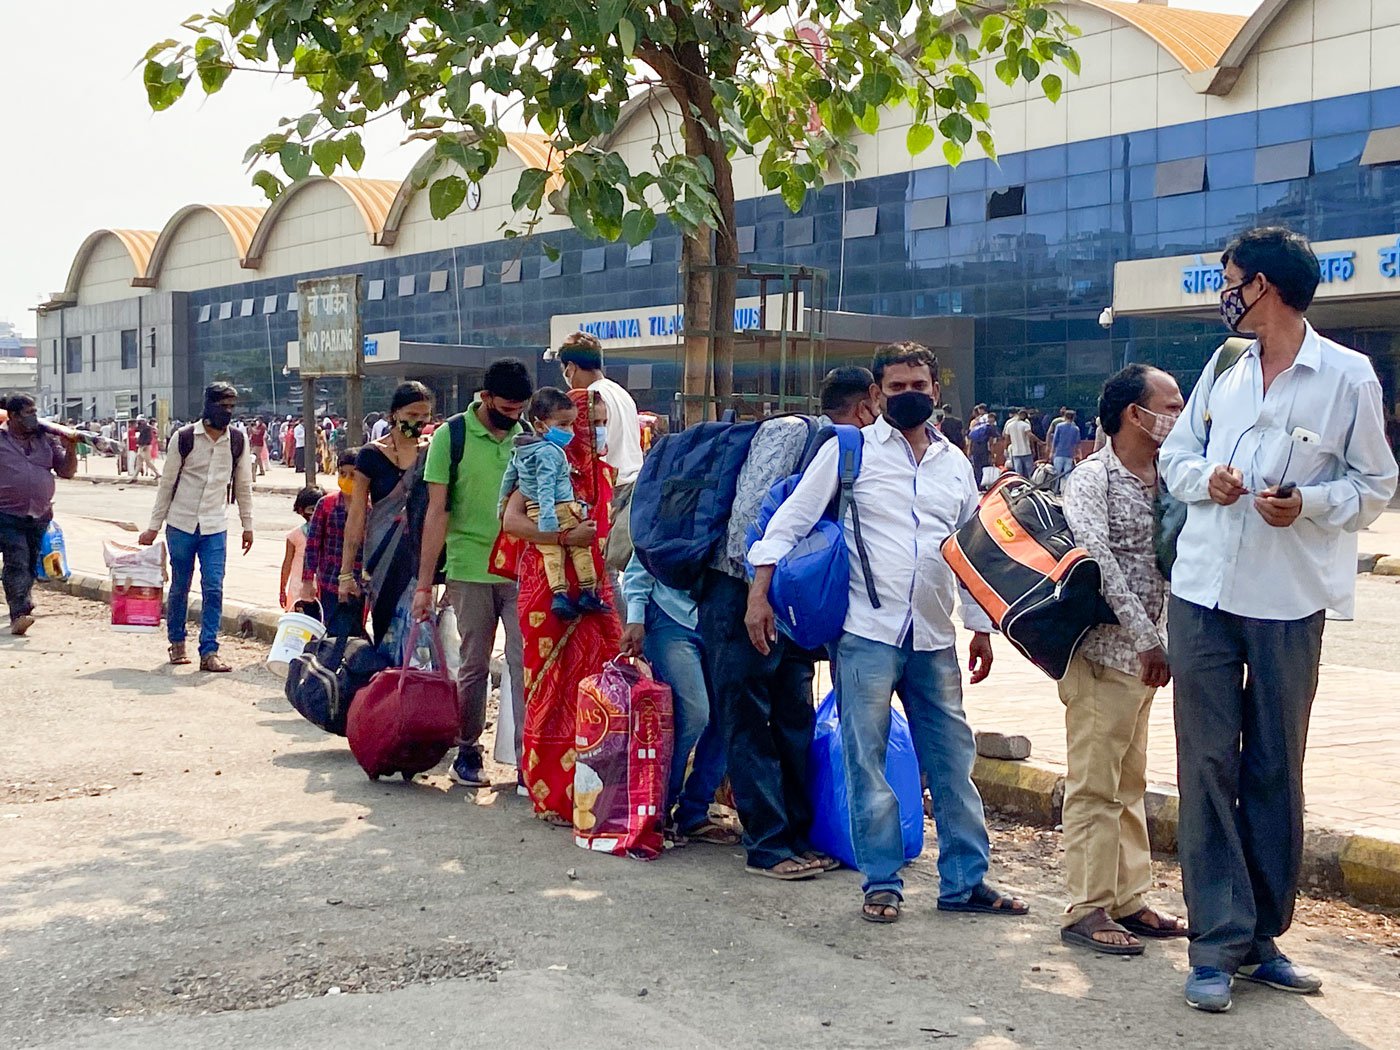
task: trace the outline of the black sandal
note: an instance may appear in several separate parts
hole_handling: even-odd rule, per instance
[[[880,924],[892,924],[899,920],[902,904],[902,898],[896,893],[892,891],[874,891],[865,895],[861,913],[863,919],[870,922]],[[879,908],[878,912],[870,912],[870,908]],[[888,909],[893,909],[894,915],[887,914]]]
[[[984,881],[973,890],[968,900],[961,902],[950,902],[938,901],[937,910],[949,912],[1020,916],[1028,914],[1030,910],[1027,904],[1011,895],[996,890]]]

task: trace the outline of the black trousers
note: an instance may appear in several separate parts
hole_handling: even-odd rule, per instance
[[[808,849],[812,813],[807,793],[807,763],[816,719],[811,694],[815,656],[796,647],[781,635],[766,658],[749,641],[744,622],[748,591],[746,583],[712,569],[707,571],[699,603],[699,627],[705,649],[728,758],[728,768],[735,801],[744,830],[744,844],[750,865],[769,868]]]
[[[1291,925],[1302,860],[1304,802],[1302,774],[1310,711],[1316,693],[1325,613],[1290,621],[1253,619],[1206,608],[1172,597],[1169,616],[1169,652],[1174,681],[1179,796],[1179,852],[1190,925],[1196,935],[1189,950],[1191,964],[1234,972],[1242,965],[1266,962],[1280,954],[1272,941]]]
[[[31,593],[35,580],[41,540],[50,519],[21,516],[0,512],[0,553],[3,557],[3,588],[12,621],[32,611]]]

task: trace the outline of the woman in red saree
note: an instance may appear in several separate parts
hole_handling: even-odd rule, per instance
[[[526,707],[522,773],[537,816],[555,823],[572,824],[576,697],[579,681],[596,673],[619,652],[621,620],[611,613],[587,614],[570,623],[559,619],[550,610],[553,595],[546,580],[540,553],[533,544],[540,534],[525,514],[523,497],[517,490],[507,503],[504,520],[505,532],[525,542],[518,544],[519,617],[524,641],[524,668]],[[616,603],[600,551],[608,531],[608,510],[612,497],[612,469],[603,463],[596,440],[594,395],[585,390],[569,390],[569,396],[579,408],[574,439],[566,448],[576,500],[589,508],[589,521],[596,525],[597,536],[592,549],[601,598],[611,606]],[[573,597],[579,594],[571,563],[564,559]]]

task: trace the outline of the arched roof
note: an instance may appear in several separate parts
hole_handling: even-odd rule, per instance
[[[166,258],[174,244],[177,234],[185,222],[197,214],[209,212],[219,219],[228,233],[236,258],[241,262],[245,259],[256,231],[267,209],[262,207],[219,205],[191,204],[176,212],[161,231],[150,254],[148,265],[133,283],[138,286],[156,287]]]
[[[158,231],[104,228],[94,231],[83,242],[74,256],[63,294],[54,298],[75,304],[84,271],[98,245],[107,237],[113,237],[123,246],[131,261],[135,280],[143,277],[159,235]]]
[[[265,210],[250,240],[242,261],[242,267],[256,269],[261,265],[262,257],[281,214],[299,194],[314,185],[329,183],[338,186],[356,207],[363,221],[371,243],[382,243],[380,237],[390,208],[401,187],[399,181],[368,179],[344,176],[321,177],[313,176],[293,183]]]
[[[1224,14],[1118,0],[1076,0],[1081,4],[1104,11],[1142,31],[1173,57],[1186,73],[1197,73],[1214,68],[1248,21],[1246,16]]]
[[[1261,0],[1260,4],[1238,33],[1217,64],[1222,67],[1240,67],[1271,25],[1288,5],[1291,0]]]
[[[554,149],[548,136],[521,132],[506,132],[506,146],[526,167],[546,170],[552,173],[546,184],[545,195],[563,187],[562,155]],[[375,243],[387,247],[394,244],[410,202],[426,182],[428,169],[434,164],[436,147],[430,147],[415,164],[398,188],[397,192],[388,209]]]

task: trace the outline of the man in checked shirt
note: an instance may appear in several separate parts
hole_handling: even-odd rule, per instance
[[[1169,374],[1135,363],[1108,380],[1099,399],[1099,417],[1109,442],[1065,477],[1064,509],[1075,538],[1101,565],[1103,594],[1119,624],[1094,628],[1074,657],[1058,691],[1066,708],[1067,772],[1063,812],[1065,865],[1071,900],[1063,918],[1062,941],[1108,955],[1141,955],[1142,938],[1185,937],[1186,923],[1147,906],[1151,855],[1143,800],[1146,784],[1148,718],[1155,692],[1171,680],[1162,633],[1168,584],[1157,565],[1153,542],[1154,502],[1161,484],[1157,469],[1157,451],[1185,406],[1178,385]]]

